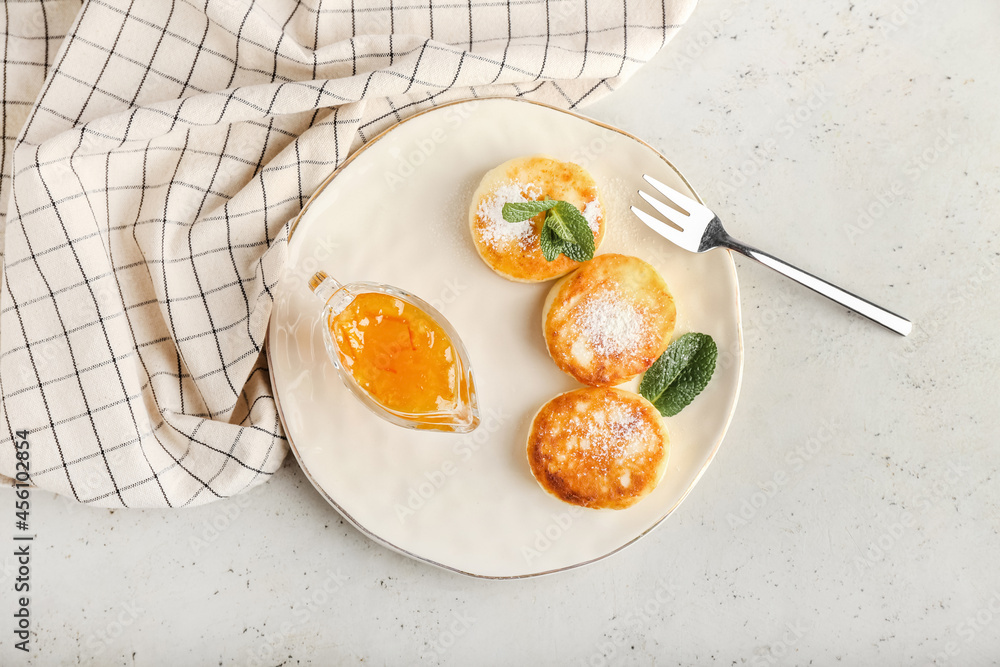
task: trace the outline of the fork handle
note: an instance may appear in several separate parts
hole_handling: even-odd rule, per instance
[[[907,336],[913,328],[910,321],[873,303],[802,270],[769,254],[742,243],[727,235],[725,239],[720,239],[722,245],[728,248],[758,261],[826,297],[903,336]]]

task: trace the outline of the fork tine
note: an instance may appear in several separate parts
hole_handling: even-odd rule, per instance
[[[651,215],[632,205],[630,210],[648,226],[672,243],[679,246],[683,247],[683,233]]]
[[[663,216],[679,227],[683,230],[686,224],[690,222],[690,216],[681,213],[655,198],[655,197],[641,190],[637,192],[642,198],[659,212]]]
[[[645,180],[669,200],[692,215],[697,211],[704,208],[703,205],[689,198],[645,173],[642,178]]]

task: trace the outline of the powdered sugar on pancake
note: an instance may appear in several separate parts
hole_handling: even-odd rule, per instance
[[[604,289],[585,301],[581,306],[578,322],[583,336],[589,343],[595,353],[602,356],[618,355],[641,345],[646,332],[643,313],[614,290]]]
[[[600,226],[599,218],[602,214],[600,205],[597,199],[592,199],[591,201],[587,202],[582,212],[583,217],[585,218],[591,231],[596,234],[599,232]]]
[[[639,408],[630,402],[616,401],[607,401],[584,417],[580,437],[581,443],[586,443],[583,449],[586,457],[599,464],[605,472],[612,466],[618,466],[642,454],[646,450],[647,425]],[[628,487],[627,483],[622,485]]]
[[[529,248],[536,233],[531,219],[518,223],[505,221],[501,213],[505,203],[517,203],[536,200],[541,197],[541,190],[537,185],[512,182],[498,187],[495,191],[482,199],[477,210],[477,214],[480,221],[479,232],[481,241],[495,250],[502,251],[517,242],[522,248]]]

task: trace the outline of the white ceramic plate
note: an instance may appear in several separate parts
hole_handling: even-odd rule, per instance
[[[285,431],[302,469],[323,496],[364,534],[406,555],[469,575],[499,578],[533,576],[586,564],[617,551],[648,532],[674,510],[694,486],[717,451],[735,408],[742,373],[742,345],[738,288],[733,260],[726,250],[697,255],[681,251],[645,228],[628,210],[645,172],[694,197],[689,185],[665,158],[635,137],[576,115],[535,103],[506,99],[458,102],[411,117],[370,142],[319,189],[296,222],[289,243],[289,267],[276,292],[268,348],[271,377]],[[543,153],[583,165],[594,175],[608,209],[609,231],[599,251],[638,255],[662,272],[675,298],[678,312],[677,332],[698,331],[713,335],[721,351],[717,370],[706,391],[679,415],[668,420],[672,448],[665,478],[651,495],[627,511],[586,510],[565,504],[543,492],[530,473],[525,454],[526,431],[537,408],[556,394],[580,386],[550,361],[541,335],[542,302],[551,284],[517,284],[498,277],[479,259],[467,229],[467,212],[471,195],[485,172],[511,157]],[[370,413],[343,386],[323,347],[319,303],[306,287],[306,279],[320,267],[343,283],[356,280],[383,282],[411,291],[441,310],[459,332],[472,359],[483,420],[477,431],[466,436],[408,430],[391,425]]]

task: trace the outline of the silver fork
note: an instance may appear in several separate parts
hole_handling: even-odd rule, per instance
[[[654,231],[681,248],[694,252],[701,253],[717,247],[725,247],[756,260],[836,302],[905,337],[911,332],[912,324],[906,319],[768,254],[736,240],[726,232],[719,218],[708,208],[676,191],[648,175],[642,177],[672,203],[687,212],[680,212],[641,190],[637,193],[664,217],[680,229],[675,228],[634,206],[630,207],[632,212]]]

